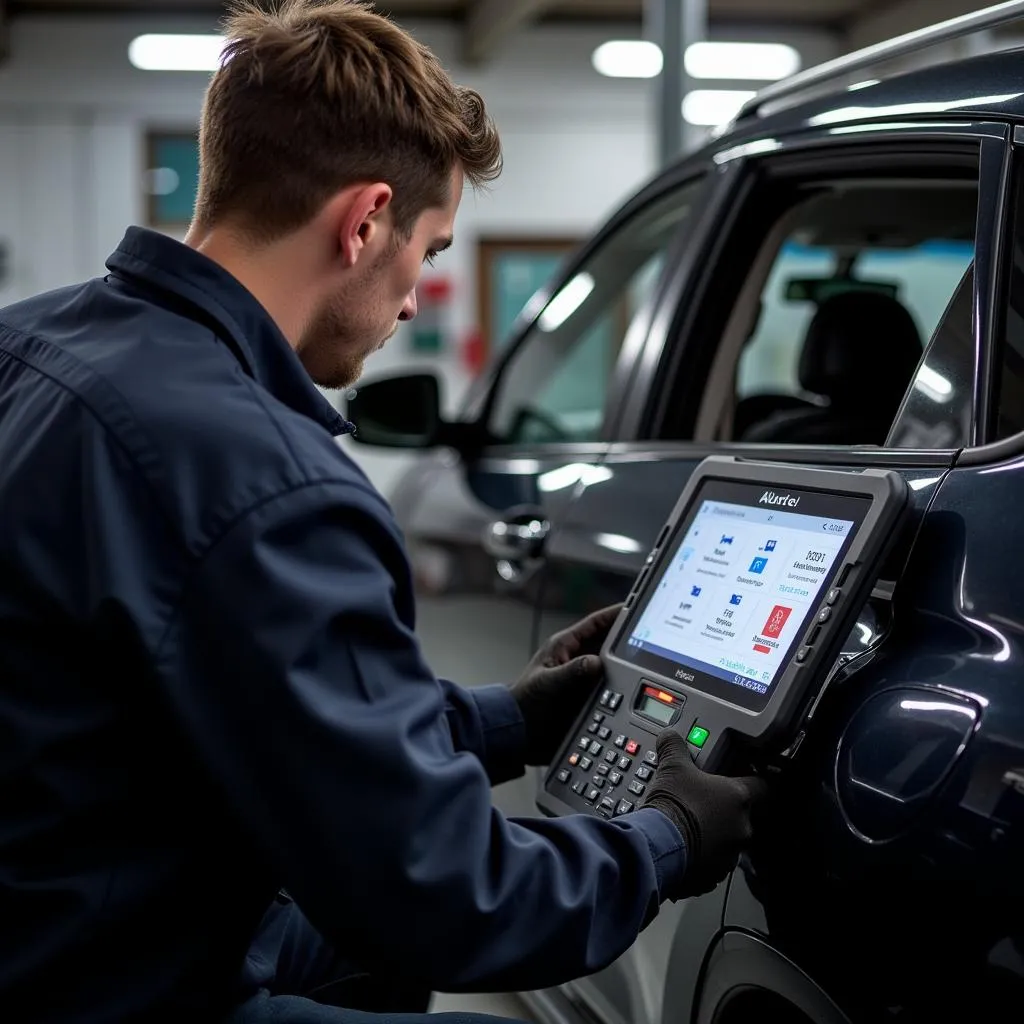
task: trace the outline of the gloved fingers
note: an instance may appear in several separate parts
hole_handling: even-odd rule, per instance
[[[560,656],[562,661],[582,653],[590,653],[597,654],[622,607],[621,603],[595,611],[580,621],[553,636],[550,642],[553,648]]]
[[[567,686],[589,689],[602,674],[602,664],[600,658],[595,655],[583,655],[561,664],[544,669],[545,689]]]
[[[684,737],[674,729],[666,729],[656,738],[656,749],[658,757],[658,769],[663,779],[670,773],[677,777],[681,774],[704,771],[694,763]],[[770,789],[766,780],[757,776],[729,778],[725,776],[715,776],[716,778],[727,779],[736,794],[736,806],[747,811],[752,822],[757,823],[761,818],[769,802]]]
[[[658,758],[658,768],[676,768],[690,766],[697,770],[693,764],[683,736],[674,729],[665,729],[656,737],[656,750]]]

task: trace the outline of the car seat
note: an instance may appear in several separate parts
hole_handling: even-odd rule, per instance
[[[777,412],[743,432],[742,440],[755,443],[854,444],[883,444],[921,357],[922,345],[919,332],[908,310],[895,298],[874,292],[849,292],[834,296],[822,303],[811,322],[800,358],[798,373],[801,388],[827,399],[827,405]]]
[[[764,391],[748,395],[738,400],[732,414],[731,436],[735,439],[742,438],[754,424],[760,423],[776,413],[789,410],[815,408],[823,401],[814,396],[804,396],[788,393]],[[746,344],[750,344],[756,336],[763,316],[765,304],[762,297],[758,303],[756,316],[748,335]]]

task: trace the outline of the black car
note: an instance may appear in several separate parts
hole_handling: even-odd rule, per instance
[[[879,75],[873,61],[910,52],[904,39],[876,57],[856,56],[763,93],[712,143],[658,176],[607,223],[523,315],[509,344],[476,384],[456,422],[440,421],[437,380],[425,375],[362,384],[349,409],[363,443],[430,449],[392,495],[421,586],[420,631],[435,670],[443,674],[452,657],[438,637],[460,635],[459,663],[476,665],[476,684],[515,677],[541,637],[627,594],[688,476],[705,456],[718,453],[792,464],[896,469],[910,485],[915,521],[861,614],[802,748],[780,781],[773,823],[742,867],[712,895],[665,909],[626,955],[598,975],[528,998],[542,1020],[612,1024],[732,1023],[769,1015],[778,1023],[1020,1021],[1024,1005],[1024,568],[1024,160],[1024,52],[1001,52],[894,76]],[[508,814],[536,814],[537,773],[500,789],[496,799]]]

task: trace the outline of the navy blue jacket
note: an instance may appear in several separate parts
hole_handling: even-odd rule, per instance
[[[588,816],[510,821],[492,807],[490,786],[522,773],[523,722],[507,687],[465,690],[434,678],[414,635],[414,597],[403,541],[386,503],[338,444],[348,426],[321,395],[266,312],[239,282],[203,255],[152,232],[132,228],[108,262],[107,276],[0,310],[0,1017],[29,1021],[208,1020],[229,1009],[248,944],[279,887],[287,888],[317,928],[351,960],[439,988],[537,989],[594,971],[623,953],[685,870],[680,834],[661,813],[648,808],[609,822]]]

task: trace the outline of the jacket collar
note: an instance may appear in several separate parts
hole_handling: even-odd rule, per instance
[[[335,436],[353,432],[354,427],[339,415],[313,383],[291,346],[259,301],[230,273],[200,252],[155,231],[132,226],[106,264],[111,272],[136,284],[160,291],[191,318],[204,321],[227,343],[245,371],[284,404],[319,423]]]

